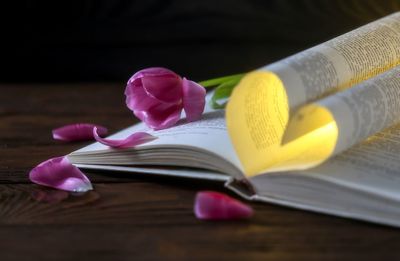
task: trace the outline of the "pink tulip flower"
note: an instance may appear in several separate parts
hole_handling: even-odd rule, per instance
[[[205,99],[206,91],[202,86],[194,82],[181,77],[172,71],[164,68],[153,67],[139,71],[130,78],[127,84],[125,92],[126,98],[126,103],[129,109],[133,111],[134,115],[151,128],[157,130],[171,127],[177,123],[181,116],[182,110],[186,113],[186,120],[190,122],[198,120],[201,116],[203,112],[205,104]]]

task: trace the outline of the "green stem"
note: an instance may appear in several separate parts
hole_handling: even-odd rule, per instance
[[[209,87],[213,87],[221,84],[228,81],[235,81],[239,82],[240,80],[245,74],[237,74],[233,75],[227,76],[222,77],[199,82],[199,84],[206,88]]]
[[[235,80],[230,80],[232,81],[228,81],[220,85],[216,88],[211,100],[211,104],[212,108],[217,109],[221,109],[225,108],[226,102],[224,103],[220,103],[220,100],[223,100],[229,98],[232,92],[233,88],[237,85],[237,81]]]

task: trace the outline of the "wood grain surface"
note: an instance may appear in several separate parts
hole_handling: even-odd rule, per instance
[[[94,122],[110,127],[111,132],[130,125],[135,121],[124,105],[123,84],[78,84],[72,85],[48,84],[39,86],[35,85],[2,85],[0,99],[0,135],[1,139],[0,162],[0,260],[146,260],[150,259],[163,260],[173,259],[190,260],[397,260],[400,256],[400,234],[398,229],[301,211],[265,204],[253,204],[256,215],[248,221],[230,222],[207,222],[196,220],[192,210],[195,193],[200,190],[217,190],[229,193],[223,189],[222,184],[183,179],[117,173],[85,172],[94,184],[95,191],[80,195],[41,187],[30,183],[27,177],[28,171],[38,163],[51,157],[65,154],[88,143],[61,143],[51,139],[51,129],[67,123],[78,122]]]

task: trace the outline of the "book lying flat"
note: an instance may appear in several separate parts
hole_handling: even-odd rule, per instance
[[[151,142],[127,149],[113,149],[98,143],[90,145],[68,155],[71,162],[81,168],[166,175],[221,181],[229,188],[248,200],[260,201],[400,227],[400,124],[400,23],[400,13],[395,13],[324,43],[247,74],[235,88],[225,110],[214,110],[207,107],[201,120],[190,123],[182,121],[175,127],[157,131],[150,130],[141,123],[121,131],[108,138],[122,139],[137,131],[146,131],[159,138]]]

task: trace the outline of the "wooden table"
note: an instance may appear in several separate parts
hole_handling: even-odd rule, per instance
[[[400,230],[392,228],[265,204],[252,204],[257,213],[251,220],[235,222],[205,222],[196,219],[193,214],[193,201],[196,191],[210,189],[226,192],[219,184],[180,179],[128,174],[85,172],[94,184],[94,191],[79,196],[38,186],[29,182],[28,171],[40,162],[52,157],[66,154],[88,143],[60,143],[52,139],[51,130],[56,127],[75,122],[91,122],[108,126],[112,132],[136,122],[124,103],[124,83],[115,84],[33,85],[4,85],[0,87],[0,260],[122,260],[163,259],[266,260],[394,260],[400,258]]]

